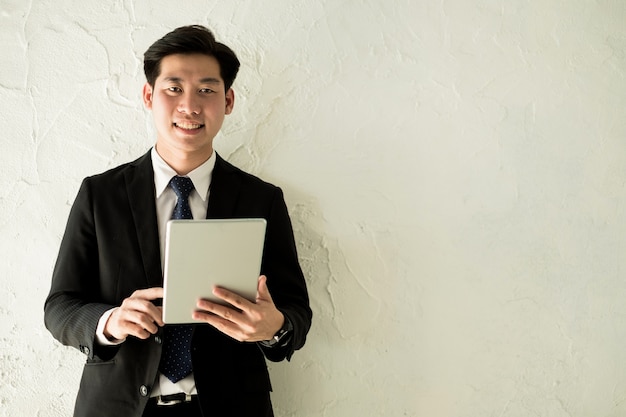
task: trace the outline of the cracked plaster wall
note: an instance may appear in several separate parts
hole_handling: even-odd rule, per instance
[[[177,25],[206,23],[239,54],[244,66],[234,86],[238,101],[215,146],[230,161],[283,187],[292,216],[302,264],[307,274],[315,317],[308,344],[289,364],[271,365],[276,412],[280,416],[391,416],[618,417],[626,414],[626,12],[623,0],[456,0],[186,1],[0,0],[0,251],[0,416],[69,416],[84,356],[53,341],[42,324],[42,307],[66,218],[81,179],[139,156],[153,143],[153,128],[140,100],[142,54],[149,44]]]

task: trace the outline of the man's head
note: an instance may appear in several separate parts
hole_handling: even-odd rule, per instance
[[[177,28],[152,44],[144,54],[144,72],[148,82],[153,88],[161,70],[161,62],[164,57],[175,54],[200,54],[214,57],[220,65],[220,72],[226,91],[230,89],[237,75],[240,63],[236,55],[228,46],[216,41],[211,31],[205,27],[198,25],[191,25]]]
[[[189,26],[179,28],[169,33],[152,45],[145,53],[144,66],[147,80],[143,89],[143,100],[147,109],[151,110],[155,124],[157,136],[156,149],[160,156],[181,175],[185,175],[207,160],[213,153],[213,140],[221,128],[225,116],[232,112],[235,99],[234,92],[231,87],[239,67],[239,62],[232,50],[223,44],[216,42],[210,31],[202,26]]]

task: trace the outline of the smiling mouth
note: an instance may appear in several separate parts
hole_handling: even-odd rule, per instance
[[[173,125],[178,128],[185,130],[196,130],[201,128],[204,127],[204,124],[191,123],[183,122],[174,122]]]

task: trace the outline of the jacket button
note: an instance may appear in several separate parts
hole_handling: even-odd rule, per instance
[[[141,396],[145,397],[148,396],[149,392],[149,390],[147,386],[145,385],[141,385],[140,389],[139,389]]]
[[[155,339],[154,339],[157,344],[162,344],[162,338],[159,336],[155,336]]]
[[[89,347],[85,346],[80,346],[80,350],[83,354],[88,355],[90,354],[90,350]]]

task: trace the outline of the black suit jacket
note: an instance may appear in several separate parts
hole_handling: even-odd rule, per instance
[[[105,311],[119,304],[137,289],[162,286],[162,275],[155,199],[154,178],[151,158],[149,152],[137,160],[84,180],[71,210],[53,274],[51,289],[44,308],[46,326],[55,338],[65,345],[77,348],[87,356],[75,408],[75,417],[122,416],[126,417],[141,416],[157,374],[162,348],[162,332],[144,341],[130,337],[120,346],[104,347],[95,343],[95,330],[99,319]],[[268,277],[267,285],[276,305],[294,325],[292,342],[285,348],[261,348],[255,343],[241,343],[204,324],[195,325],[192,343],[192,359],[194,376],[201,406],[219,416],[259,416],[272,415],[269,394],[271,387],[264,357],[273,361],[289,359],[295,350],[303,346],[312,318],[304,276],[298,262],[291,224],[281,190],[229,164],[218,155],[213,174],[208,205],[207,218],[233,218],[256,217],[268,220],[261,272]]]

